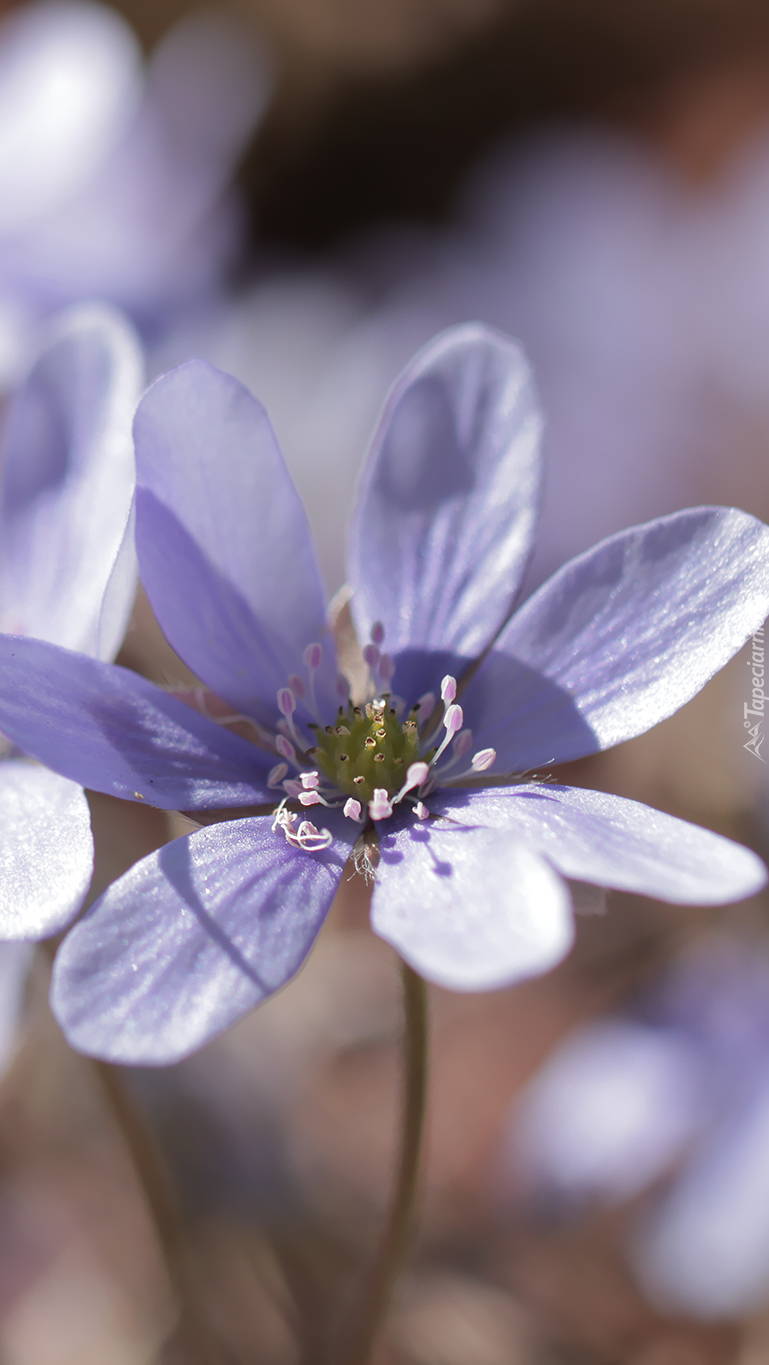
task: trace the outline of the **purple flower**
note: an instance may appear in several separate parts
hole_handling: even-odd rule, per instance
[[[103,658],[112,658],[122,639],[135,592],[136,570],[129,516],[135,481],[129,426],[142,385],[142,359],[132,332],[121,318],[102,307],[77,308],[55,324],[48,344],[5,412],[0,483],[0,619],[3,629]],[[93,872],[93,849],[88,804],[79,783],[27,760],[23,743],[15,749],[0,739],[0,939],[36,939],[61,930],[80,908]]]
[[[518,1184],[534,1202],[572,1214],[588,1204],[636,1201],[628,1226],[627,1249],[631,1264],[648,1297],[662,1309],[706,1319],[731,1318],[759,1309],[769,1290],[769,1063],[769,959],[762,947],[718,936],[692,946],[622,1012],[578,1030],[562,1044],[516,1104],[508,1138],[508,1157]]]
[[[124,308],[153,335],[173,316],[217,289],[240,232],[239,209],[225,192],[234,164],[268,97],[272,78],[245,33],[219,15],[194,15],[173,28],[158,46],[146,71],[134,33],[111,7],[68,0],[27,5],[3,18],[0,37],[0,379],[15,373],[37,319],[69,303],[98,296]]]
[[[164,632],[189,667],[232,711],[218,722],[128,671],[35,640],[0,639],[0,728],[69,779],[118,796],[189,812],[230,811],[231,818],[169,843],[118,879],[71,932],[57,956],[53,1006],[71,1042],[84,1051],[128,1063],[167,1063],[189,1053],[285,983],[298,970],[319,931],[352,850],[364,871],[377,862],[372,911],[373,928],[427,978],[461,991],[497,987],[548,968],[567,952],[573,935],[567,877],[685,902],[719,903],[748,895],[765,882],[765,869],[752,853],[718,836],[624,799],[531,780],[531,770],[591,753],[642,732],[686,702],[763,621],[769,609],[769,529],[741,512],[704,507],[624,532],[568,565],[510,616],[532,542],[539,491],[539,421],[525,363],[513,342],[473,324],[442,334],[413,361],[391,394],[370,454],[350,538],[351,609],[364,652],[350,655],[356,705],[340,677],[306,520],[262,407],[235,380],[195,360],[155,381],[136,416],[137,546],[144,584]],[[251,743],[228,725],[248,726]]]

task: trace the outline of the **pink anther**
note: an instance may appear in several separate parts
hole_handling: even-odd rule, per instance
[[[419,712],[419,718],[420,722],[426,721],[432,714],[435,708],[436,702],[436,698],[434,692],[427,692],[420,697],[417,704]]]
[[[275,747],[278,753],[285,759],[292,763],[296,763],[296,752],[293,745],[281,734],[275,735]]]
[[[452,704],[448,706],[443,718],[443,724],[447,732],[447,736],[450,740],[462,727],[464,718],[462,707],[457,704]]]
[[[369,803],[369,812],[372,819],[376,821],[391,817],[393,812],[393,807],[387,792],[385,789],[375,789],[372,798]]]
[[[385,632],[383,624],[377,620],[371,628],[370,637],[373,644],[379,648],[382,644],[385,636]]]
[[[280,787],[289,770],[287,763],[281,763],[276,765],[270,770],[267,780],[267,787],[274,788]]]
[[[424,802],[418,801],[414,806],[413,811],[415,818],[421,821],[428,820],[430,813]]]
[[[409,791],[424,784],[430,775],[430,768],[429,764],[423,761],[416,761],[409,766],[406,775],[406,780],[399,794],[399,798]]]
[[[307,696],[307,689],[303,680],[299,676],[294,674],[289,677],[288,681],[289,687],[291,691],[297,699],[302,700]]]
[[[472,730],[468,729],[461,731],[457,736],[454,743],[453,752],[455,757],[459,758],[468,752],[472,744],[473,735]]]
[[[366,664],[372,671],[376,670],[380,659],[380,650],[373,644],[367,644],[363,650],[363,657]]]
[[[344,806],[343,811],[344,816],[360,824],[363,818],[362,813],[362,807],[360,802],[353,798],[348,798]]]
[[[457,686],[456,679],[450,675],[446,675],[442,681],[441,688],[441,698],[446,705],[454,702],[457,692]]]
[[[289,687],[279,689],[277,696],[277,701],[278,707],[283,716],[287,718],[292,716],[296,708],[296,698],[293,692]]]
[[[301,805],[306,807],[321,803],[321,798],[318,792],[314,790],[307,790],[301,789],[298,794],[298,799]]]
[[[305,648],[303,655],[303,662],[310,672],[313,673],[318,669],[322,660],[322,646],[318,643],[312,643]]]
[[[493,765],[497,757],[495,749],[488,748],[477,752],[473,756],[471,762],[471,767],[474,772],[479,772],[484,771]]]
[[[319,783],[319,774],[316,770],[311,772],[301,772],[300,779],[303,789],[308,790],[318,789]]]

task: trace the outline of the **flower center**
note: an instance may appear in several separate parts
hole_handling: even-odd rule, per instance
[[[402,788],[407,770],[411,763],[423,756],[429,764],[434,749],[421,756],[418,723],[419,703],[412,707],[406,720],[401,722],[390,702],[389,696],[359,706],[340,707],[336,725],[311,725],[316,743],[307,752],[322,772],[338,790],[366,805],[372,800],[375,791],[385,791],[390,797]]]

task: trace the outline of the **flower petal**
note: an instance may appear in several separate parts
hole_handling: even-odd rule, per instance
[[[514,772],[539,764],[568,761],[639,735],[679,709],[726,663],[769,614],[769,528],[747,514],[731,509],[697,508],[665,517],[611,537],[555,574],[518,611],[465,691],[463,703],[479,747],[495,747],[502,765]],[[563,705],[563,692],[572,698],[575,710],[570,718]],[[585,722],[595,737],[589,744]]]
[[[564,883],[535,852],[520,842],[493,830],[461,828],[432,822],[385,830],[380,826],[380,856],[371,917],[374,931],[393,945],[405,960],[429,980],[454,990],[469,991],[497,988],[549,969],[567,954],[574,936],[569,895]]]
[[[159,378],[140,403],[134,426],[137,464],[137,545],[143,582],[167,639],[197,676],[237,708],[272,724],[279,716],[274,698],[291,674],[302,672],[302,654],[308,644],[323,640],[324,656],[316,686],[323,709],[333,716],[338,705],[333,644],[325,626],[325,601],[306,517],[280,453],[265,410],[238,381],[195,359]]]
[[[540,492],[540,421],[527,364],[517,344],[486,327],[475,324],[449,329],[421,351],[404,372],[389,397],[369,458],[351,536],[351,581],[354,589],[353,608],[361,644],[367,641],[372,625],[380,620],[385,628],[385,650],[399,658],[395,688],[410,700],[431,687],[457,658],[474,659],[486,648],[510,612],[530,551]],[[445,659],[431,662],[409,651],[443,654]]]
[[[83,1052],[124,1064],[165,1065],[181,1059],[237,1020],[292,977],[309,952],[335,894],[357,828],[335,812],[324,812],[321,823],[335,834],[333,845],[319,853],[292,849],[280,830],[272,832],[270,817],[239,820],[213,826],[174,841],[142,860],[116,881],[68,935],[54,965],[52,1008],[71,1044]]]
[[[57,932],[68,924],[83,904],[93,871],[93,845],[89,807],[81,786],[28,761],[4,759],[0,764],[0,939],[40,939]]]
[[[436,793],[430,800],[431,808],[467,826],[504,829],[548,859],[563,876],[683,904],[720,904],[739,900],[758,891],[767,881],[767,869],[752,851],[708,830],[631,800],[598,791],[547,784],[527,784],[511,787]]]
[[[4,432],[0,508],[0,569],[2,630],[35,636],[69,648],[96,653],[102,600],[126,527],[134,490],[134,464],[130,425],[143,385],[143,364],[137,339],[126,321],[106,307],[93,305],[72,310],[57,324],[50,342],[9,404]],[[120,592],[111,595],[109,630],[101,623],[104,650],[115,652],[122,638],[135,594],[136,570],[132,555],[131,572],[123,573]]]
[[[763,1306],[769,1286],[769,1219],[766,1211],[769,1198],[769,1078],[765,1075],[753,1078],[751,1098],[717,1128],[711,1139],[692,1154],[667,1195],[644,1216],[632,1238],[631,1261],[649,1300],[663,1310],[703,1319],[738,1318]]]
[[[275,794],[266,787],[266,777],[275,757],[221,727],[131,671],[35,640],[0,635],[0,730],[21,750],[81,785],[126,799],[140,799],[161,809],[215,808],[273,802]]]
[[[712,1117],[712,1098],[708,1086],[708,1067],[686,1034],[616,1018],[600,1020],[568,1036],[517,1098],[512,1111],[509,1133],[510,1164],[533,1197],[554,1195],[564,1204],[597,1197],[612,1202],[632,1198],[671,1168]]]

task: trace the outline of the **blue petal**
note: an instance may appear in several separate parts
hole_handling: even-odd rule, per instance
[[[0,939],[42,939],[63,929],[82,907],[93,874],[93,845],[89,807],[81,786],[28,761],[7,759],[0,762]]]
[[[769,614],[769,527],[736,509],[698,508],[668,516],[611,537],[555,574],[516,613],[461,699],[479,748],[495,747],[502,771],[525,771],[536,765],[572,760],[643,733],[684,705],[734,654]]]
[[[124,633],[136,588],[135,557],[122,575],[120,594],[111,593],[109,629],[100,618],[104,593],[126,528],[134,490],[134,462],[130,423],[143,386],[143,365],[138,343],[128,323],[105,307],[89,306],[70,311],[56,327],[51,341],[8,406],[4,428],[0,496],[0,573],[2,630],[35,636],[69,648],[96,653],[100,624],[106,650],[116,651]]]
[[[548,859],[563,876],[683,904],[720,904],[739,900],[760,890],[768,878],[765,866],[752,851],[717,834],[634,801],[597,791],[546,784],[528,784],[513,787],[436,793],[430,800],[430,808],[468,826],[506,830]]]
[[[550,969],[568,953],[573,935],[570,899],[565,884],[536,853],[517,840],[493,830],[445,825],[434,822],[379,829],[380,855],[371,913],[373,930],[393,945],[405,960],[430,981],[460,991],[489,990]]]
[[[323,641],[324,657],[316,685],[323,712],[334,716],[338,703],[333,645],[325,627],[325,601],[306,517],[283,461],[265,410],[239,382],[196,359],[157,379],[140,404],[134,425],[137,466],[137,545],[142,578],[154,610],[169,642],[197,676],[235,707],[271,724],[279,717],[275,696],[291,674],[302,674],[302,653],[308,644]]]
[[[335,841],[326,851],[311,853],[291,848],[281,831],[272,832],[270,818],[250,818],[214,826],[176,840],[139,862],[111,887],[69,934],[56,959],[52,995],[53,1010],[71,1044],[83,1052],[124,1064],[165,1065],[179,1060],[232,1024],[295,975],[311,948],[334,896],[357,828],[338,814],[324,811],[317,824],[332,829]]]
[[[769,1161],[769,1077],[766,1072],[753,1078],[750,1098],[716,1126],[709,1139],[691,1154],[665,1197],[645,1215],[631,1237],[631,1261],[648,1299],[665,1312],[675,1312],[706,1320],[735,1319],[762,1308],[769,1288]]]
[[[540,490],[540,420],[526,362],[517,344],[478,324],[449,329],[419,353],[400,378],[390,396],[370,454],[352,530],[350,567],[354,615],[361,643],[365,644],[375,621],[385,625],[385,650],[398,658],[394,688],[410,700],[436,686],[444,672],[481,654],[510,613],[530,552]]]
[[[138,799],[164,809],[220,808],[273,801],[276,795],[266,787],[266,776],[275,757],[229,732],[131,671],[35,640],[0,635],[0,731],[20,749],[83,786],[126,799]]]

